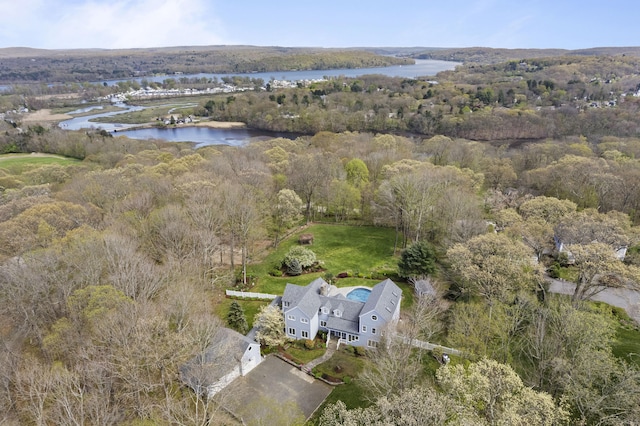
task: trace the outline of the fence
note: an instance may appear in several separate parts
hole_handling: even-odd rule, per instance
[[[239,298],[261,299],[268,300],[272,300],[278,297],[277,295],[261,293],[249,292],[240,291],[226,290],[226,296],[230,297]]]
[[[451,355],[464,356],[464,355],[461,351],[451,348],[414,339],[411,340],[405,336],[398,336],[405,344],[410,342],[412,346],[428,350],[432,350],[437,348],[441,349],[443,353]]]

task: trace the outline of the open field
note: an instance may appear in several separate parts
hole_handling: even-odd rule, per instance
[[[328,272],[335,276],[344,272],[349,274],[349,278],[334,279],[332,283],[339,287],[344,287],[361,285],[371,287],[386,277],[393,279],[403,289],[403,307],[411,305],[413,300],[412,289],[405,283],[399,282],[396,275],[397,259],[393,254],[394,230],[389,228],[356,226],[315,224],[301,230],[279,244],[277,249],[269,253],[259,262],[248,267],[248,275],[257,279],[251,291],[278,294],[282,294],[286,283],[305,285],[319,277],[325,277]],[[323,270],[298,276],[274,276],[270,275],[279,265],[290,248],[298,244],[299,233],[314,233],[314,245],[306,246],[313,251],[320,262]]]
[[[80,160],[50,154],[34,153],[32,154],[10,154],[0,155],[0,169],[4,170],[13,175],[18,175],[24,172],[43,165],[57,164],[62,165],[68,165],[78,163]]]

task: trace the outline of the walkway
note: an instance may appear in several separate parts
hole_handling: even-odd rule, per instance
[[[313,360],[303,366],[304,370],[311,371],[315,367],[320,364],[321,364],[331,358],[337,349],[337,340],[331,339],[330,338],[327,348],[326,352],[320,357]]]

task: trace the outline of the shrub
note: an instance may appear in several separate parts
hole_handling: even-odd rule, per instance
[[[300,265],[301,269],[306,269],[310,267],[316,263],[316,256],[314,252],[307,248],[299,246],[293,246],[285,256],[283,264],[288,267],[293,260],[297,260]]]
[[[315,345],[315,343],[313,340],[307,339],[304,342],[304,347],[309,350],[314,349]]]
[[[354,351],[355,355],[359,356],[363,356],[366,354],[366,350],[364,347],[356,346],[355,348],[354,346]]]
[[[302,267],[297,259],[291,259],[287,265],[287,274],[291,276],[295,276],[303,274],[302,273],[303,268]]]
[[[269,275],[275,277],[281,277],[283,274],[282,270],[279,268],[275,267],[269,271]]]

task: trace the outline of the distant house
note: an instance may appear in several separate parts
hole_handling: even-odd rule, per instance
[[[211,345],[202,353],[180,368],[181,380],[195,391],[210,398],[223,389],[236,378],[245,375],[259,364],[262,360],[260,353],[260,344],[233,330],[220,327],[212,339]]]
[[[356,346],[376,347],[382,336],[383,331],[387,326],[395,324],[399,318],[402,290],[394,283],[388,279],[377,284],[371,289],[366,301],[353,300],[348,298],[337,289],[327,283],[323,279],[318,278],[306,286],[287,284],[282,299],[282,308],[287,336],[294,339],[314,339],[318,331],[328,332],[330,336],[339,338],[341,342]]]
[[[556,235],[554,235],[554,243],[557,253],[565,253],[567,256],[568,262],[571,263],[575,262],[575,259],[572,253],[566,248],[566,244]],[[621,261],[624,261],[628,249],[628,245],[617,245],[612,247],[613,252],[616,258]]]

